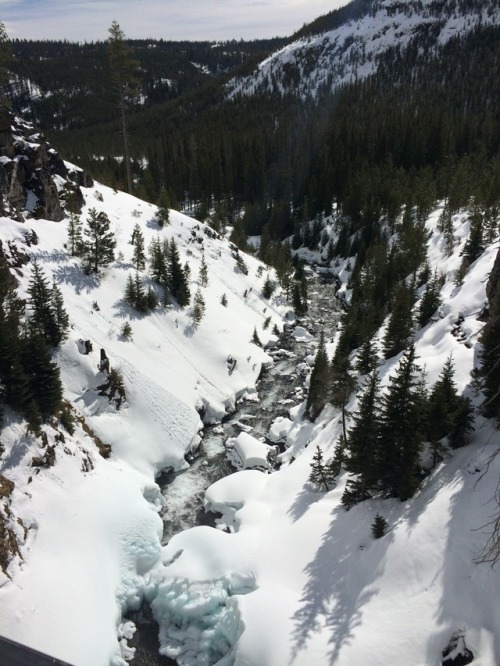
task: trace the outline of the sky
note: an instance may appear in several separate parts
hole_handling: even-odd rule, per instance
[[[168,40],[218,40],[267,38],[277,36],[287,36],[318,17],[346,4],[348,0],[125,0],[0,0],[0,19],[5,24],[9,38],[44,39],[67,39],[71,41],[89,41],[104,40],[108,38],[108,29],[113,20],[117,20],[127,38],[162,38]]]

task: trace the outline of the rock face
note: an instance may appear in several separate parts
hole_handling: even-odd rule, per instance
[[[500,288],[500,250],[499,250],[496,257],[495,262],[486,286],[486,293],[488,300],[490,311],[494,304],[500,302],[499,296]]]
[[[42,218],[60,222],[66,215],[65,210],[76,212],[81,209],[83,198],[80,188],[92,186],[92,179],[79,169],[69,170],[56,151],[49,146],[43,134],[30,125],[15,117],[6,109],[0,107],[0,215],[9,215],[22,222],[27,217]]]

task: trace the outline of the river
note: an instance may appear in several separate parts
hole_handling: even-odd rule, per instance
[[[199,449],[190,461],[190,467],[180,472],[164,471],[157,480],[166,501],[162,517],[164,523],[163,544],[167,543],[173,535],[197,525],[214,525],[216,516],[205,512],[203,505],[205,491],[212,483],[236,471],[227,458],[225,444],[228,438],[235,437],[244,429],[259,439],[264,437],[267,444],[272,444],[268,438],[270,426],[278,416],[288,416],[290,408],[301,402],[305,396],[304,382],[308,373],[303,370],[308,365],[305,359],[313,353],[317,345],[320,331],[324,331],[326,339],[335,333],[342,308],[335,297],[336,287],[334,282],[317,275],[308,279],[309,301],[309,312],[295,324],[306,329],[307,333],[302,340],[294,335],[294,326],[286,326],[276,348],[268,350],[275,363],[270,369],[263,371],[257,384],[258,401],[240,403],[235,412],[228,416],[220,425],[206,427]],[[148,607],[143,608],[137,613],[130,613],[128,617],[136,624],[137,630],[129,645],[137,649],[131,666],[176,666],[176,662],[158,653],[158,628]]]

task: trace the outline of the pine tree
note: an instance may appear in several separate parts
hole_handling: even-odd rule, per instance
[[[202,255],[200,268],[199,273],[199,282],[202,287],[207,287],[209,282],[208,275],[208,267],[204,255]]]
[[[186,277],[186,273],[181,264],[177,244],[173,238],[169,247],[168,278],[168,283],[171,294],[177,301],[180,307],[184,307],[190,304],[190,296],[188,282]]]
[[[63,341],[66,337],[69,326],[69,317],[66,310],[65,310],[63,298],[61,291],[56,283],[54,282],[52,287],[51,298],[51,306],[55,322],[57,336],[55,342],[56,345]]]
[[[355,483],[350,482],[350,492],[355,491],[357,502],[369,497],[368,491],[376,486],[379,479],[382,455],[380,401],[379,395],[380,381],[377,373],[373,371],[363,393],[359,399],[358,409],[353,415],[353,424],[348,434],[347,443],[348,456],[345,463],[347,471],[358,476]]]
[[[323,456],[321,448],[317,445],[316,450],[311,462],[311,467],[309,479],[316,487],[321,488],[328,492],[333,482],[328,466],[324,462]]]
[[[62,386],[58,366],[52,361],[48,347],[42,336],[37,332],[31,332],[23,339],[23,365],[25,373],[29,378],[31,393],[43,419],[55,414],[61,405],[62,401]]]
[[[427,325],[431,318],[441,305],[441,302],[439,281],[435,272],[432,279],[427,284],[423,293],[418,312],[418,322],[421,328]]]
[[[163,188],[160,193],[158,204],[158,208],[156,216],[156,220],[161,229],[162,228],[168,225],[170,221],[169,218],[170,199],[166,191]]]
[[[192,313],[192,318],[195,325],[198,326],[203,318],[205,313],[206,308],[205,301],[201,292],[200,288],[198,288],[195,294],[194,299]]]
[[[454,378],[454,369],[453,360],[450,355],[446,361],[440,374],[429,396],[428,415],[428,436],[431,443],[436,443],[444,437],[452,430],[454,415],[458,405],[458,398],[456,386]]]
[[[110,229],[111,225],[110,221],[105,212],[97,212],[95,208],[89,210],[87,221],[87,226],[84,230],[84,234],[87,238],[84,243],[84,253],[88,264],[89,270],[98,273],[100,267],[104,267],[110,264],[114,259],[114,251],[116,246],[116,242],[113,234]]]
[[[225,293],[222,294],[220,302],[224,307],[227,307],[228,303],[227,297]]]
[[[270,278],[269,274],[268,274],[264,283],[262,291],[262,294],[264,298],[269,299],[271,298],[276,288],[276,283]]]
[[[350,396],[355,386],[355,380],[352,373],[352,364],[348,354],[343,351],[340,345],[338,345],[331,365],[331,376],[330,397],[333,405],[341,409],[342,417],[342,427],[344,440],[347,441],[347,432],[346,428],[347,414],[346,407]]]
[[[49,282],[42,270],[35,260],[32,265],[32,274],[28,285],[29,303],[32,315],[30,322],[31,328],[49,342],[49,344],[57,344],[57,327],[53,310],[51,306],[51,290],[49,286]]]
[[[2,86],[9,82],[9,66],[13,59],[11,43],[6,30],[5,25],[1,20],[0,22],[0,85]],[[2,95],[0,102],[6,103],[6,101]]]
[[[307,312],[307,306],[305,306],[302,300],[300,285],[298,282],[294,282],[292,293],[292,303],[294,311],[299,316]]]
[[[388,522],[384,517],[377,513],[375,517],[374,521],[372,525],[372,534],[375,540],[383,537],[386,533],[388,528]]]
[[[470,219],[470,232],[461,254],[464,258],[467,267],[475,261],[484,251],[485,247],[483,237],[483,217],[478,206],[477,205],[473,207]]]
[[[392,305],[392,309],[383,343],[386,359],[394,356],[405,349],[413,333],[413,316],[414,292],[413,288],[402,283],[396,291]]]
[[[30,326],[47,341],[50,346],[57,346],[65,338],[69,324],[69,318],[65,309],[61,291],[54,282],[51,289],[47,280],[37,262],[33,262],[32,273],[28,289],[29,301],[32,312],[32,316],[30,320]]]
[[[163,288],[163,295],[162,304],[166,306],[170,305],[169,290],[169,273],[167,263],[167,259],[158,236],[152,240],[149,248],[150,260],[150,270],[152,279]]]
[[[136,270],[134,277],[130,274],[128,276],[124,296],[124,300],[130,305],[140,312],[145,313],[148,309],[148,298],[140,275]]]
[[[306,412],[311,420],[314,421],[328,402],[330,379],[330,367],[325,345],[324,334],[322,330],[320,337],[314,365],[311,373],[309,387],[306,404]]]
[[[132,263],[136,271],[141,271],[145,269],[146,260],[145,251],[144,236],[140,228],[139,224],[135,224],[133,232],[133,254]]]
[[[121,328],[120,333],[121,336],[127,340],[133,339],[132,338],[132,329],[131,325],[129,321],[125,321]]]
[[[125,41],[125,36],[118,23],[114,21],[109,29],[108,52],[114,86],[114,90],[120,118],[124,149],[124,162],[126,170],[128,192],[132,194],[133,186],[129,142],[128,126],[126,109],[128,100],[137,96],[138,92],[138,84],[137,71],[139,67],[139,62],[133,58],[132,51]]]
[[[381,429],[380,434],[382,445],[381,468],[380,472],[383,489],[392,496],[404,501],[413,495],[418,485],[420,476],[419,458],[423,443],[423,434],[421,430],[421,412],[422,408],[416,373],[415,356],[415,348],[412,343],[402,358],[397,371],[389,380],[389,387],[382,399]]]
[[[474,429],[474,410],[472,402],[468,397],[462,396],[458,396],[458,401],[456,409],[453,416],[453,421],[451,430],[448,436],[450,446],[454,449],[464,446],[468,443],[469,435]]]
[[[258,335],[256,327],[255,326],[252,337],[252,342],[257,345],[257,346],[262,347],[262,344]]]
[[[82,231],[82,224],[79,216],[74,213],[70,213],[68,225],[68,238],[71,256],[79,256],[81,253],[83,248]]]
[[[363,375],[372,372],[377,367],[378,359],[376,347],[371,337],[366,337],[365,340],[359,350],[356,359],[356,365],[355,367],[358,372]]]

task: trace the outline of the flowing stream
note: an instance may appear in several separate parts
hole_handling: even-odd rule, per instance
[[[296,324],[307,330],[306,340],[297,339],[292,326],[286,328],[280,339],[276,348],[268,351],[274,360],[274,365],[268,370],[263,371],[257,385],[258,401],[246,401],[239,404],[234,412],[219,425],[206,427],[202,441],[188,469],[178,472],[164,471],[157,480],[166,502],[162,515],[164,525],[163,544],[167,543],[173,535],[197,525],[214,525],[215,515],[204,512],[203,502],[205,490],[214,482],[236,471],[234,466],[227,460],[225,443],[229,437],[235,437],[243,430],[248,430],[250,434],[271,444],[268,438],[270,426],[278,416],[288,416],[289,409],[303,400],[306,394],[303,385],[307,375],[305,359],[313,353],[316,348],[320,331],[324,330],[326,338],[334,334],[342,308],[335,297],[336,285],[326,276],[316,275],[308,280],[309,296],[309,312]],[[128,614],[138,628],[133,639],[129,641],[130,646],[136,648],[136,654],[132,662],[133,666],[176,666],[176,662],[158,653],[158,628],[152,617],[149,607],[143,607],[139,612]]]

